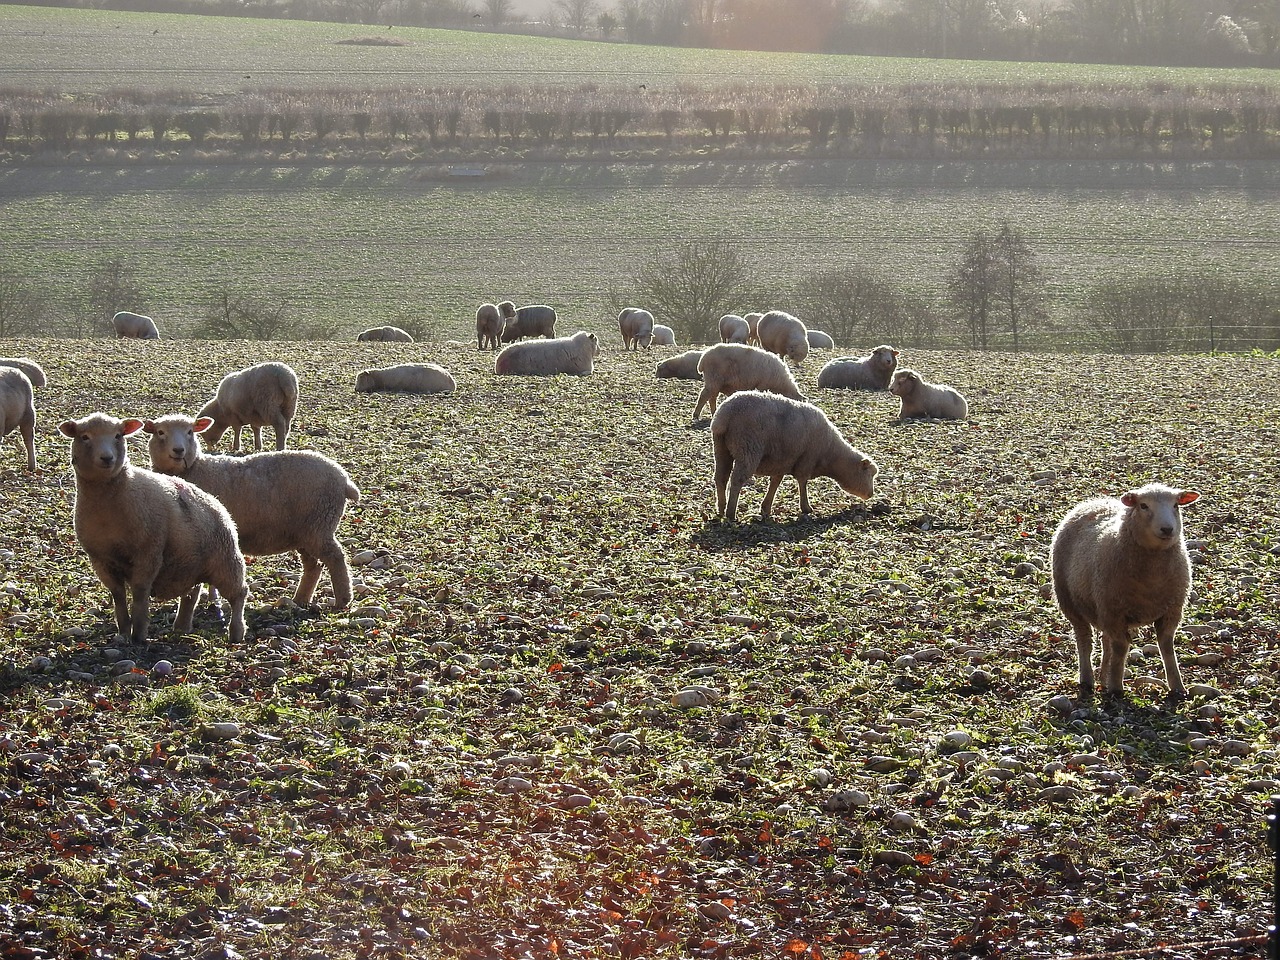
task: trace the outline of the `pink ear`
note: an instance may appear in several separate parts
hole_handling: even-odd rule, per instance
[[[1177,498],[1178,505],[1186,505],[1196,501],[1200,498],[1200,494],[1195,491],[1188,490],[1180,492]]]
[[[121,433],[125,436],[129,436],[135,433],[144,426],[143,421],[136,418],[130,418],[123,421]]]
[[[1137,499],[1133,493],[1134,492],[1127,492],[1120,497],[1121,502],[1126,506],[1130,507],[1135,504]]]
[[[214,422],[213,418],[205,417],[196,419],[193,424],[193,430],[197,433],[201,433],[212,427]]]
[[[142,430],[149,434],[153,434],[157,432],[157,428],[154,422],[155,421],[147,420],[143,422]]]

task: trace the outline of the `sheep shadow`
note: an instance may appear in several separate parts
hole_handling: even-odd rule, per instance
[[[1103,695],[1079,695],[1072,699],[1076,709],[1067,714],[1054,714],[1050,722],[1064,735],[1075,737],[1085,733],[1097,744],[1105,743],[1120,749],[1128,756],[1149,764],[1179,768],[1187,762],[1191,750],[1184,743],[1195,728],[1194,718],[1184,707],[1186,700],[1163,698],[1150,702],[1134,699],[1125,693],[1119,696]]]
[[[864,523],[891,513],[892,509],[888,503],[878,502],[870,505],[855,503],[835,513],[808,516],[800,515],[788,520],[762,520],[757,515],[731,524],[715,517],[707,519],[702,529],[693,534],[691,541],[697,547],[708,552],[738,551],[760,546],[802,542],[820,537],[831,529]]]

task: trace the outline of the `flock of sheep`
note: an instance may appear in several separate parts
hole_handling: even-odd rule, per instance
[[[360,490],[341,466],[319,452],[285,449],[299,399],[298,378],[287,364],[267,361],[226,375],[193,418],[177,413],[154,420],[118,419],[99,412],[62,423],[76,482],[74,530],[96,574],[112,596],[118,633],[136,643],[147,639],[150,602],[181,598],[175,631],[188,632],[205,583],[231,604],[228,634],[233,644],[244,637],[245,557],[298,552],[303,566],[293,602],[310,605],[323,570],[329,572],[336,609],[349,605],[353,589],[346,554],[335,534],[348,502],[359,502]],[[802,395],[787,360],[800,364],[812,348],[831,349],[834,341],[782,310],[720,318],[721,342],[667,358],[656,365],[656,377],[701,380],[692,418],[709,405],[717,514],[734,523],[741,490],[755,476],[769,478],[760,516],[768,520],[782,478],[795,477],[802,514],[811,513],[807,485],[815,477],[830,477],[853,497],[872,497],[877,464],[847,441],[823,411]],[[1050,548],[1053,592],[1076,637],[1081,695],[1093,693],[1093,631],[1101,634],[1102,693],[1120,696],[1129,647],[1138,627],[1154,626],[1171,700],[1186,696],[1172,642],[1190,589],[1190,563],[1182,533],[1181,508],[1199,499],[1195,492],[1152,483],[1119,497],[1088,500],[1069,510],[1055,532]],[[556,338],[553,307],[484,303],[476,313],[477,346],[496,351],[494,370],[498,375],[590,375],[601,346],[594,332]],[[897,366],[899,351],[882,344],[865,356],[832,358],[818,374],[817,387],[890,391],[900,399],[899,418],[965,419],[968,403],[955,389]],[[27,358],[0,358],[0,438],[17,429],[25,445],[29,470],[36,469],[34,391],[47,383],[41,365]],[[439,365],[422,363],[363,370],[355,378],[356,391],[447,392],[456,389],[453,377]],[[617,318],[625,350],[675,344],[673,333],[642,308],[626,308]],[[152,319],[123,312],[114,321],[120,337],[158,338]],[[256,453],[245,456],[206,454],[200,438],[212,445],[232,430],[232,451],[240,451],[243,428],[251,429]],[[140,430],[149,435],[150,470],[131,465],[125,442]],[[412,336],[395,326],[362,331],[360,341],[413,341]],[[273,428],[276,450],[263,451],[262,428]]]

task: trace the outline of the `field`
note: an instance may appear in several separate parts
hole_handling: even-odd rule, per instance
[[[429,957],[1056,957],[1118,949],[1183,958],[1257,956],[1270,911],[1271,860],[1263,822],[1268,794],[1279,790],[1280,515],[1273,492],[1280,368],[1269,358],[1144,358],[908,353],[902,360],[969,396],[969,422],[896,424],[889,395],[813,389],[819,363],[807,362],[800,384],[881,468],[876,496],[864,505],[822,480],[810,490],[816,514],[802,519],[788,480],[771,523],[756,520],[761,483],[744,495],[747,522],[731,527],[715,520],[708,429],[690,422],[695,384],[653,380],[651,355],[625,355],[611,333],[591,378],[495,378],[491,358],[464,344],[204,343],[179,361],[173,342],[0,340],[0,354],[39,358],[52,381],[39,395],[38,474],[26,474],[10,439],[0,452],[0,787],[3,791],[0,940],[13,957]],[[70,522],[74,485],[56,423],[95,409],[146,416],[195,407],[228,368],[285,358],[304,385],[291,445],[320,449],[345,465],[363,491],[339,531],[353,559],[358,601],[345,613],[316,609],[290,608],[294,561],[260,557],[250,566],[249,636],[232,650],[210,612],[187,638],[167,634],[173,604],[156,607],[150,646],[120,646]],[[1203,492],[1185,516],[1196,582],[1177,646],[1192,700],[1164,710],[1155,648],[1136,643],[1124,703],[1076,701],[1075,651],[1045,590],[1048,537],[1070,503],[1157,479]],[[443,362],[459,381],[451,396],[354,395],[356,370],[402,359]],[[708,687],[706,706],[678,707],[678,693]]]

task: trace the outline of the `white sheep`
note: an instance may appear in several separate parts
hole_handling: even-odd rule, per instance
[[[1053,589],[1059,606],[1073,628],[1078,654],[1080,692],[1087,697],[1094,690],[1093,630],[1100,632],[1102,651],[1100,670],[1103,694],[1120,696],[1122,692],[1124,671],[1131,642],[1141,627],[1153,625],[1171,699],[1186,696],[1173,643],[1191,585],[1191,568],[1182,531],[1181,507],[1197,501],[1199,493],[1151,483],[1115,498],[1100,497],[1073,506],[1056,529],[1050,547]]]
[[[520,375],[549,376],[562,373],[583,376],[593,373],[594,358],[599,352],[599,344],[596,334],[580,331],[570,337],[509,344],[495,357],[495,373],[501,375]]]
[[[648,350],[654,341],[654,318],[651,312],[641,308],[629,307],[621,310],[618,316],[619,329],[623,339],[625,349],[637,349],[641,346]]]
[[[669,326],[661,324],[655,324],[653,330],[653,338],[652,343],[656,346],[675,346],[676,343],[674,330]]]
[[[774,310],[766,313],[759,320],[756,329],[756,335],[762,348],[797,363],[801,362],[808,356],[809,346],[806,327],[803,322],[785,311]]]
[[[498,306],[492,303],[483,303],[476,311],[476,326],[478,349],[482,350],[491,349],[495,351],[499,348],[501,335],[504,324],[504,320]]]
[[[690,380],[701,380],[701,375],[698,370],[698,366],[703,354],[702,350],[692,349],[675,356],[665,359],[657,364],[655,374],[656,378],[668,378]]]
[[[697,366],[704,384],[696,402],[693,418],[697,422],[704,404],[710,403],[710,411],[715,414],[718,396],[744,390],[765,390],[797,400],[804,399],[789,368],[780,358],[757,347],[734,343],[719,343],[706,348]]]
[[[718,320],[718,330],[721,343],[732,343],[747,344],[751,335],[751,329],[744,317],[734,314],[725,314]]]
[[[758,328],[759,320],[765,315],[761,312],[749,312],[743,316],[748,325],[748,338],[746,342],[749,344],[759,345]]]
[[[181,597],[174,633],[189,633],[204,582],[216,589],[232,605],[227,631],[232,644],[240,643],[245,633],[244,609],[248,593],[243,556],[238,546],[235,523],[218,499],[188,482],[134,467],[129,461],[125,439],[143,427],[141,419],[121,420],[96,412],[78,421],[72,419],[60,424],[60,432],[71,439],[70,455],[75,474],[74,531],[99,579],[111,593],[118,633],[122,639],[141,644],[148,638],[149,603]],[[126,587],[132,595],[132,604],[127,600]]]
[[[21,370],[27,377],[33,387],[40,388],[47,386],[47,378],[44,370],[36,361],[23,357],[16,358],[0,358],[0,367],[12,367]]]
[[[822,331],[814,329],[807,329],[807,336],[808,342],[811,349],[834,349],[835,345],[834,339],[828,334]]]
[[[219,383],[215,397],[204,404],[196,416],[213,418],[214,423],[205,437],[210,447],[214,446],[228,429],[233,431],[233,451],[240,450],[242,429],[247,425],[252,431],[255,450],[262,450],[262,431],[265,426],[273,427],[277,451],[285,449],[292,422],[296,412],[299,390],[297,374],[286,364],[275,361],[260,363],[226,375]]]
[[[143,428],[150,436],[148,447],[152,470],[177,476],[215,496],[227,509],[236,524],[241,552],[248,556],[265,556],[297,551],[303,570],[292,601],[303,607],[311,603],[323,568],[327,568],[332,582],[335,608],[343,609],[351,602],[352,586],[346,553],[335,535],[348,501],[359,503],[360,492],[345,470],[336,462],[312,449],[253,453],[245,457],[209,455],[202,452],[199,434],[213,425],[209,418],[191,418],[176,414],[145,422]]]
[[[714,415],[711,425],[715,466],[714,471],[718,515],[733,523],[742,487],[754,476],[769,476],[769,486],[761,508],[761,518],[769,519],[775,495],[784,476],[794,476],[798,484],[801,513],[811,513],[807,492],[807,482],[817,477],[831,477],[848,493],[864,499],[872,497],[877,468],[874,462],[850,445],[819,407],[763,391],[747,390],[731,395]]]
[[[894,374],[889,386],[889,392],[900,398],[899,418],[925,417],[960,420],[965,419],[968,411],[967,401],[956,389],[948,385],[929,383],[917,372],[908,368],[898,368]]]
[[[36,418],[32,383],[23,371],[16,367],[0,366],[0,439],[17,428],[26,447],[28,471],[35,471],[37,466],[34,441]]]
[[[504,317],[504,326],[501,338],[502,343],[511,343],[527,337],[535,337],[539,336],[549,339],[555,338],[556,311],[550,306],[539,304],[527,305],[516,308],[511,301],[504,301],[498,305]]]
[[[363,330],[356,338],[361,342],[415,342],[415,338],[409,333],[401,328],[394,326],[381,326]]]
[[[452,393],[456,388],[456,381],[446,368],[432,363],[408,363],[381,368],[366,369],[358,373],[355,382],[355,391],[360,392],[446,393]]]
[[[841,388],[875,390],[887,390],[897,365],[898,351],[887,345],[877,346],[867,357],[844,357],[831,359],[819,372],[817,382],[818,388]]]
[[[118,339],[132,338],[137,339],[159,339],[159,332],[157,326],[152,318],[127,311],[119,311],[113,317],[112,322]]]

